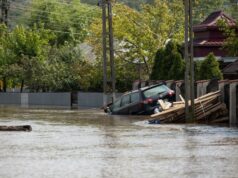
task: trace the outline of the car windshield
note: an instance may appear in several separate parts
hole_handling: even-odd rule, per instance
[[[160,85],[146,90],[143,92],[143,93],[145,97],[146,98],[147,98],[158,95],[159,94],[163,93],[169,90],[170,89],[166,86],[164,85]]]

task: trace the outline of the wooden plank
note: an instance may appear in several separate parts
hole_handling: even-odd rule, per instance
[[[185,103],[182,101],[177,101],[172,103],[174,104],[172,105],[183,104]]]
[[[179,96],[182,102],[185,103],[185,101],[181,94]]]
[[[183,109],[184,109],[184,106],[179,106],[181,107],[171,107],[171,109],[158,113],[151,115],[151,117],[159,117],[167,114],[173,112]]]
[[[223,118],[219,118],[211,121],[211,123],[221,123],[228,122],[229,121],[229,117],[221,117]]]
[[[215,112],[225,110],[226,106],[220,102],[220,91],[215,91],[217,92],[212,92],[207,94],[200,97],[195,100],[195,114],[196,120],[200,122],[201,121]],[[180,122],[184,121],[185,123],[185,108],[184,99],[180,94],[180,97],[182,101],[176,102],[173,103],[173,107],[167,108],[166,107],[165,103],[162,101],[160,101],[161,106],[164,111],[161,112],[156,114],[151,115],[151,118],[155,118],[159,119],[162,123],[167,123],[176,122],[180,121]]]
[[[214,112],[222,108],[223,106],[221,104],[217,104],[216,106],[211,109],[208,109],[210,110],[204,113],[206,114],[203,115],[201,115],[195,118],[198,120],[202,119],[207,116],[208,116]]]
[[[210,96],[217,95],[217,94],[220,95],[221,93],[221,91],[219,90],[215,92],[211,92],[207,94],[201,96],[194,100],[206,98]]]

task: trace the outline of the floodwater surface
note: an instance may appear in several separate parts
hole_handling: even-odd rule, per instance
[[[130,117],[108,116],[101,111],[92,109],[86,110],[39,109],[33,109],[0,107],[0,125],[31,125],[33,130],[30,132],[0,132],[0,178],[113,178],[161,178],[184,177],[192,178],[196,177],[233,178],[238,177],[238,129],[218,126],[196,125],[150,125],[143,121],[145,118],[136,116]]]

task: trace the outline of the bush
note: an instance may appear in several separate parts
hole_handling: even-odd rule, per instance
[[[215,78],[220,79],[222,79],[223,78],[222,73],[219,67],[219,63],[215,57],[213,53],[211,53],[201,62],[201,66],[200,66],[198,79],[202,80]]]
[[[173,79],[176,80],[183,79],[184,77],[185,63],[180,52],[179,51],[179,46],[175,43],[172,41],[171,41],[166,45],[165,49],[159,49],[156,54],[154,61],[154,64],[150,78],[153,80],[169,80]]]

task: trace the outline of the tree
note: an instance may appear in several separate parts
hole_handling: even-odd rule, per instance
[[[162,48],[160,48],[157,52],[155,57],[154,60],[154,66],[153,64],[152,72],[150,78],[152,80],[158,80],[162,78],[163,78],[164,74],[164,71],[162,67],[165,53],[164,51],[166,51]]]
[[[3,91],[6,92],[7,86],[7,77],[11,75],[12,73],[12,67],[10,67],[14,62],[15,55],[14,57],[14,55],[10,50],[6,49],[6,42],[9,35],[7,27],[5,25],[1,24],[0,27],[0,75],[2,79],[3,85]]]
[[[85,60],[81,54],[81,50],[80,50],[79,46],[75,46],[71,44],[69,44],[60,47],[60,48],[56,47],[52,48],[49,53],[46,65],[44,66],[42,75],[36,75],[33,80],[31,86],[28,86],[33,90],[37,90],[41,89],[45,91],[62,91],[85,90],[89,90],[92,79],[95,75],[94,74],[94,69],[92,64]]]
[[[148,3],[151,4],[155,1],[153,0],[116,0],[117,2],[122,3],[134,9],[140,10],[141,9],[140,6],[142,4]],[[86,4],[96,5],[98,2],[98,0],[81,0],[82,3],[88,3]]]
[[[1,75],[3,78],[3,80],[7,80],[8,77],[11,80],[17,81],[21,81],[21,92],[25,81],[29,81],[32,77],[32,74],[35,69],[36,63],[39,64],[45,60],[45,56],[47,52],[47,48],[50,37],[47,30],[32,28],[34,29],[27,29],[22,26],[18,26],[10,32],[9,32],[7,28],[4,32],[4,34],[1,38],[1,45],[0,43],[1,50],[0,54],[1,66]]]
[[[205,20],[206,17],[213,12],[219,10],[224,10],[225,12],[227,9],[229,13],[229,6],[227,5],[228,1],[229,0],[206,0],[206,2],[203,0],[194,0],[193,6],[194,14],[194,24],[198,24],[204,20]],[[225,5],[226,3],[226,7]]]
[[[116,60],[120,61],[125,61],[131,63],[136,59],[140,62],[145,64],[146,68],[146,75],[144,75],[144,79],[148,79],[152,68],[153,62],[153,58],[158,48],[163,47],[168,39],[172,38],[179,41],[183,39],[183,6],[182,2],[173,2],[162,0],[156,0],[154,4],[151,5],[147,4],[141,6],[141,11],[137,11],[128,7],[128,6],[118,3],[114,5],[113,10],[113,20],[115,43],[115,52]],[[98,57],[102,55],[101,43],[102,25],[101,18],[97,18],[91,26],[90,35],[88,41],[93,47]]]
[[[47,59],[45,59],[47,52],[48,48],[48,44],[51,36],[50,35],[46,36],[49,32],[47,30],[39,29],[35,28],[37,27],[33,27],[33,29],[27,29],[21,26],[17,26],[10,34],[8,39],[7,40],[7,46],[6,46],[15,56],[15,64],[16,64],[23,70],[20,70],[17,76],[21,81],[21,90],[22,92],[24,86],[24,82],[27,81],[31,80],[33,71],[35,70],[36,64],[39,65],[45,61]]]
[[[210,53],[202,62],[200,67],[199,74],[199,79],[201,80],[210,79],[214,78],[221,79],[223,78],[221,70],[219,68],[219,63],[215,57],[213,53]]]
[[[171,41],[166,45],[165,49],[162,48],[158,50],[155,59],[153,69],[151,76],[151,79],[154,80],[171,80],[169,79],[177,80],[182,79],[184,78],[184,74],[185,64],[183,58],[182,60],[182,56],[179,51],[178,46],[175,42]]]
[[[219,20],[218,23],[218,25],[220,29],[223,33],[226,38],[225,42],[223,46],[224,49],[228,52],[230,56],[238,56],[238,25],[230,27],[227,23],[227,22],[223,20]]]
[[[53,46],[54,44],[59,45],[63,45],[66,43],[70,43],[72,42],[76,44],[83,41],[88,34],[88,28],[93,19],[99,13],[99,8],[93,8],[90,6],[80,3],[76,0],[68,2],[60,2],[56,0],[44,0],[40,1],[36,0],[33,0],[29,8],[33,9],[31,12],[27,11],[24,18],[27,18],[27,26],[33,27],[36,23],[37,27],[42,25],[46,29],[51,30],[51,32],[55,34],[56,38],[50,42]]]

